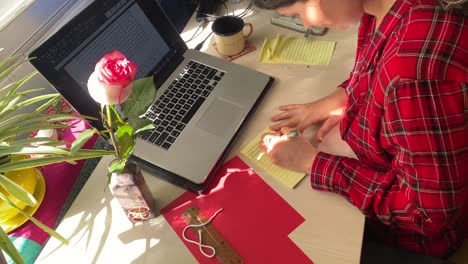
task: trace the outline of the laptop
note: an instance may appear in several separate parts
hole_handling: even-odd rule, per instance
[[[273,82],[273,78],[264,74],[195,50],[188,48],[159,5],[155,0],[96,0],[87,7],[36,48],[29,56],[32,64],[51,84],[80,114],[96,117],[98,121],[91,121],[92,126],[103,129],[99,116],[100,106],[89,96],[86,85],[88,78],[94,69],[95,63],[105,54],[118,49],[139,67],[136,79],[152,75],[157,88],[157,97],[144,116],[153,122],[156,128],[138,139],[131,159],[143,169],[168,181],[188,189],[200,192],[204,190],[217,169],[221,164],[249,118]]]

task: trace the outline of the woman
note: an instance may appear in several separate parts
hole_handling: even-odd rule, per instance
[[[305,27],[316,26],[346,29],[360,21],[356,61],[349,78],[327,97],[311,103],[280,106],[282,112],[270,118],[275,123],[270,129],[279,132],[264,135],[260,146],[267,152],[274,163],[292,170],[309,173],[313,189],[335,192],[342,196],[359,208],[368,218],[375,233],[387,242],[409,250],[434,256],[447,256],[459,247],[463,239],[460,229],[462,222],[461,216],[467,195],[467,173],[463,171],[468,165],[468,128],[467,124],[468,94],[468,26],[466,14],[468,7],[467,0],[253,0],[258,7],[275,10],[285,16],[299,15]],[[334,125],[340,124],[341,137],[357,155],[357,159],[332,155],[320,152],[302,135],[294,137],[280,137],[291,128],[301,131],[315,123],[323,123],[317,134],[319,142]]]

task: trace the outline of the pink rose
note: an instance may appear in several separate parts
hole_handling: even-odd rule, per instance
[[[87,84],[89,93],[95,101],[103,105],[110,105],[119,104],[125,101],[130,95],[132,91],[132,83],[136,75],[137,70],[137,66],[126,58],[120,51],[114,51],[107,54],[99,60],[95,67],[95,71],[90,76]]]

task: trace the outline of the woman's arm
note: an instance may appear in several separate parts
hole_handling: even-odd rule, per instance
[[[329,95],[316,101],[304,104],[297,104],[285,105],[278,107],[281,113],[276,115],[271,118],[271,122],[278,122],[270,127],[270,130],[277,131],[284,127],[288,127],[297,129],[301,131],[305,130],[307,127],[324,121],[336,112],[340,112],[346,105],[347,99],[345,90],[339,86]]]
[[[386,168],[364,163],[356,159],[334,156],[318,152],[311,170],[311,183],[313,188],[335,192],[346,198],[368,216],[379,219],[383,223],[427,235],[439,232],[453,222],[453,217],[464,204],[467,197],[468,139],[468,131],[464,111],[464,97],[468,89],[468,85],[447,81],[415,81],[402,84],[388,94],[384,108],[384,114],[382,122],[381,140],[386,149],[387,160],[391,166]]]

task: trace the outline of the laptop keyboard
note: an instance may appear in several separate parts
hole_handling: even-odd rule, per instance
[[[165,91],[151,106],[145,114],[145,118],[152,121],[155,129],[147,132],[140,137],[150,142],[167,150],[171,147],[181,133],[199,108],[217,85],[224,75],[224,72],[215,69],[209,66],[191,60],[178,76]]]

